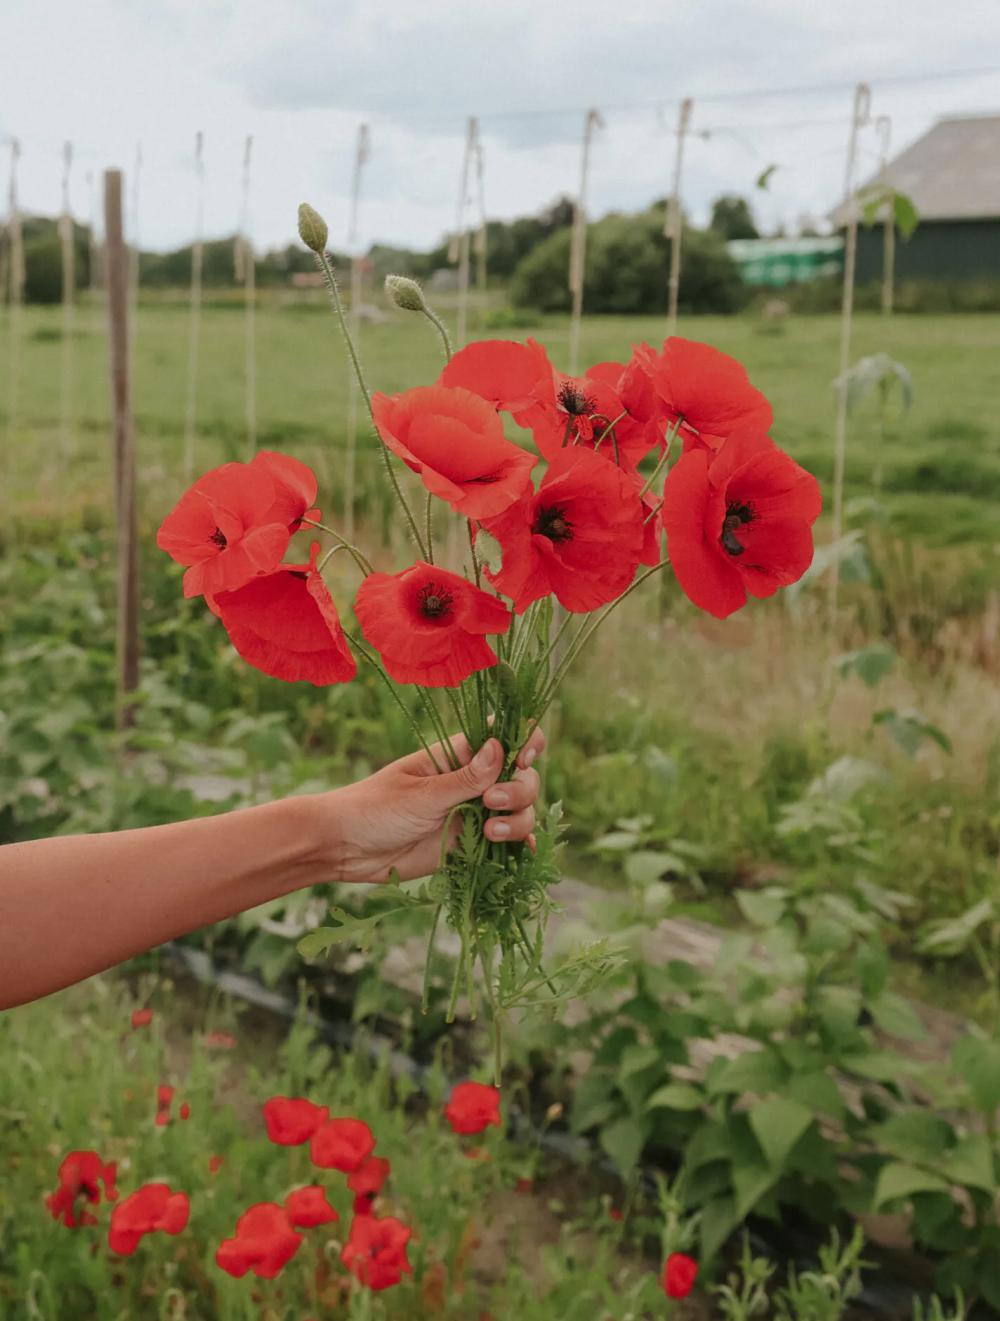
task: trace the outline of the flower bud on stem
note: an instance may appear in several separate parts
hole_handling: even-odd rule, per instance
[[[446,360],[450,362],[453,352],[447,329],[442,321],[427,303],[422,288],[416,281],[404,276],[390,274],[385,277],[384,287],[387,296],[399,309],[423,313],[437,330],[441,338]]]

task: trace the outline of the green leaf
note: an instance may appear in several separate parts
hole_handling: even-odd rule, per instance
[[[788,1077],[788,1069],[777,1054],[766,1047],[762,1049],[748,1050],[734,1059],[726,1060],[717,1059],[710,1068],[708,1078],[708,1090],[711,1095],[750,1092],[767,1092],[780,1089]]]
[[[780,1176],[780,1170],[774,1167],[755,1163],[735,1167],[733,1171],[733,1185],[736,1196],[736,1211],[742,1221],[773,1186]]]
[[[765,191],[769,188],[770,181],[773,175],[779,168],[778,164],[771,163],[758,175],[755,181],[755,187],[759,190]]]
[[[985,1134],[970,1134],[961,1140],[939,1160],[938,1167],[944,1176],[954,1183],[980,1189],[992,1195],[998,1186],[995,1174],[996,1153],[992,1144]]]
[[[894,222],[904,240],[909,240],[919,223],[919,212],[913,200],[907,195],[898,191],[893,194],[893,204]]]
[[[952,1054],[953,1063],[972,1092],[974,1102],[979,1109],[987,1113],[993,1113],[1000,1105],[1000,1042],[966,1035],[955,1042]]]
[[[661,1055],[659,1050],[653,1045],[632,1044],[623,1051],[618,1064],[618,1079],[624,1079],[647,1068],[661,1063]]]
[[[793,1075],[784,1086],[783,1090],[785,1095],[807,1107],[815,1114],[821,1114],[838,1120],[845,1114],[845,1106],[838,1087],[833,1078],[821,1071]]]
[[[926,1039],[927,1034],[923,1024],[911,1003],[900,995],[887,991],[869,1001],[868,1007],[876,1024],[883,1032],[895,1037],[916,1040]]]
[[[954,1140],[954,1130],[948,1122],[924,1110],[897,1113],[872,1130],[872,1136],[885,1151],[901,1160],[936,1164]]]
[[[761,892],[744,891],[736,893],[737,902],[747,920],[757,926],[770,927],[775,926],[783,915],[788,894],[786,890],[776,887],[771,887]]]
[[[877,1183],[872,1210],[877,1211],[887,1203],[910,1197],[921,1192],[947,1192],[949,1185],[938,1176],[912,1166],[898,1162],[892,1162],[882,1169]]]
[[[749,1122],[760,1145],[771,1166],[781,1167],[792,1148],[813,1121],[812,1109],[784,1095],[756,1102],[749,1110]]]
[[[737,1210],[734,1197],[715,1198],[702,1209],[699,1225],[700,1249],[700,1261],[706,1265],[712,1260],[742,1219]]]
[[[864,648],[843,654],[836,661],[842,675],[854,674],[870,687],[875,687],[893,668],[897,660],[896,652],[890,647],[884,644],[873,644]]]
[[[590,847],[592,851],[625,852],[632,850],[640,843],[640,836],[630,831],[620,830],[609,832],[593,841]]]
[[[637,1164],[648,1133],[648,1126],[643,1122],[636,1122],[632,1117],[623,1117],[603,1127],[600,1132],[599,1139],[601,1146],[623,1174],[630,1172]]]
[[[339,907],[331,906],[330,915],[340,924],[335,927],[320,927],[308,933],[298,941],[297,948],[301,956],[308,959],[315,958],[324,953],[332,946],[339,943],[354,943],[363,949],[369,948],[377,926],[388,916],[402,909],[385,910],[365,917],[359,917]]]
[[[681,1111],[692,1111],[700,1108],[705,1100],[704,1094],[697,1088],[688,1084],[672,1083],[660,1088],[648,1097],[645,1104],[648,1109],[662,1108]]]
[[[848,1035],[856,1029],[863,996],[855,988],[843,986],[825,986],[820,988],[816,996],[816,1008],[822,1023],[833,1036],[840,1037]]]
[[[898,711],[894,709],[885,709],[876,713],[873,718],[873,723],[883,727],[900,749],[909,757],[913,757],[925,740],[929,739],[937,744],[947,753],[952,753],[952,744],[944,732],[914,711]]]
[[[997,911],[995,901],[988,897],[978,902],[955,919],[934,923],[920,939],[920,948],[927,953],[945,956],[954,956],[965,950],[980,927],[986,923],[996,919]]]

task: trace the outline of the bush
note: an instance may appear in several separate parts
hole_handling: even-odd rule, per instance
[[[894,308],[899,313],[941,314],[966,312],[979,313],[1000,311],[1000,280],[979,279],[972,281],[912,279],[900,281],[895,287]],[[779,290],[761,289],[755,291],[754,302],[762,304],[777,296],[787,303],[793,311],[803,313],[840,312],[843,282],[839,275],[786,287]],[[881,307],[881,282],[873,281],[857,285],[855,292],[855,308],[860,311],[878,311]]]
[[[634,314],[659,312],[666,306],[669,245],[663,234],[663,209],[653,208],[637,215],[612,214],[589,227],[585,277],[584,309],[590,313]],[[718,235],[686,227],[680,291],[680,310],[689,313],[727,313],[737,311],[744,303],[745,285]],[[571,229],[565,228],[554,233],[525,257],[515,272],[509,293],[515,306],[530,307],[543,312],[566,312],[571,305],[568,278]]]

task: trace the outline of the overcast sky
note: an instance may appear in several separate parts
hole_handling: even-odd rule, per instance
[[[259,248],[291,240],[297,202],[308,199],[328,217],[333,247],[346,239],[355,135],[362,120],[371,125],[372,153],[363,180],[359,238],[428,247],[454,222],[466,116],[479,114],[484,143],[486,207],[491,218],[525,214],[578,187],[583,112],[590,104],[603,110],[605,126],[594,141],[590,190],[590,214],[640,206],[669,191],[679,97],[696,97],[683,184],[685,206],[697,221],[706,218],[712,198],[725,190],[745,193],[765,226],[828,212],[842,192],[852,82],[872,82],[872,113],[891,115],[894,148],[910,142],[942,114],[1000,111],[1000,0],[736,0],[464,0],[5,0],[0,0],[0,145],[19,137],[21,209],[54,212],[59,207],[62,143],[73,141],[72,205],[80,219],[92,213],[99,171],[113,164],[127,169],[130,189],[138,143],[142,154],[136,222],[143,247],[177,246],[191,238],[195,217],[194,139],[200,129],[205,137],[205,233],[233,233],[241,211],[241,170],[245,137],[254,135],[249,211],[251,232]],[[877,138],[869,128],[862,143],[862,174],[877,165]],[[767,192],[755,190],[754,180],[770,163],[778,166]],[[0,171],[4,194],[10,152],[5,146]]]

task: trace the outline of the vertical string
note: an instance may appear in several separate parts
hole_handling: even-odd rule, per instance
[[[362,288],[362,256],[357,250],[359,214],[363,171],[370,155],[370,134],[368,125],[363,123],[358,128],[352,176],[351,205],[347,241],[351,258],[349,319],[351,332],[356,346],[360,341]],[[360,403],[360,391],[352,363],[348,360],[344,487],[344,526],[346,539],[353,543],[355,528],[357,435]]]
[[[672,186],[667,211],[664,233],[670,241],[670,264],[668,284],[668,315],[667,336],[675,335],[677,326],[683,226],[683,215],[681,201],[681,182],[684,148],[693,106],[692,98],[685,98],[680,106],[676,139],[676,146]]]
[[[474,251],[477,261],[476,285],[480,296],[480,315],[478,324],[481,330],[487,307],[487,259],[488,237],[485,200],[485,185],[484,181],[485,157],[483,144],[477,133],[475,160],[476,188],[476,202],[479,221],[474,242]]]
[[[10,254],[8,278],[8,327],[6,469],[6,490],[5,511],[8,543],[13,546],[15,535],[14,515],[16,506],[17,450],[17,434],[19,423],[19,394],[21,371],[22,308],[24,296],[25,274],[23,242],[18,196],[18,165],[21,153],[19,139],[11,139],[11,148],[8,193],[8,229]]]
[[[59,233],[61,245],[62,290],[61,362],[60,367],[60,425],[58,450],[60,459],[63,463],[75,448],[74,423],[74,323],[76,282],[75,235],[71,205],[70,188],[73,154],[72,142],[66,141],[63,148],[62,205],[59,223]]]
[[[130,221],[127,231],[129,258],[129,311],[130,367],[132,374],[133,402],[134,402],[135,354],[134,348],[137,329],[137,317],[140,275],[140,229],[139,225],[140,181],[142,165],[142,149],[141,142],[137,142],[130,200]]]
[[[455,232],[450,242],[448,256],[451,262],[458,262],[458,285],[456,342],[459,349],[466,343],[469,284],[471,236],[467,220],[472,163],[478,149],[478,119],[473,116],[468,119],[464,154],[461,168]]]
[[[582,147],[580,185],[574,207],[569,266],[569,289],[572,297],[568,361],[569,375],[578,375],[579,361],[579,347],[582,316],[587,230],[587,195],[593,134],[595,129],[604,126],[599,110],[591,108],[585,114]]]
[[[881,297],[881,311],[888,316],[892,314],[894,305],[895,222],[894,192],[888,174],[888,168],[891,139],[891,118],[887,115],[880,115],[875,122],[875,128],[879,138],[880,170],[880,180],[886,195],[883,240],[883,275]]]
[[[204,243],[203,239],[204,217],[204,187],[203,132],[196,132],[194,161],[195,173],[195,226],[192,244],[188,347],[187,382],[184,436],[184,467],[186,480],[190,482],[193,476],[196,442],[199,357]]]
[[[845,470],[848,392],[846,386],[846,377],[850,364],[850,357],[857,241],[858,210],[854,195],[854,185],[858,139],[861,128],[869,122],[870,92],[867,84],[859,83],[855,89],[845,171],[844,203],[846,226],[844,275],[842,296],[839,373],[842,386],[837,392],[834,468],[834,494],[832,542],[835,547],[843,535],[843,491]],[[835,554],[831,570],[829,603],[831,632],[836,614],[839,586],[839,555]]]
[[[249,134],[245,141],[242,184],[242,207],[239,243],[242,256],[242,272],[245,296],[245,410],[247,459],[252,459],[257,447],[256,362],[256,339],[255,322],[256,300],[256,266],[254,246],[250,234],[250,190],[253,137]]]

